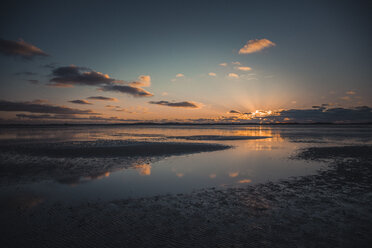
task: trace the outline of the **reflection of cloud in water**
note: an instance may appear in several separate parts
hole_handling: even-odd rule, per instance
[[[138,170],[139,174],[143,176],[145,175],[146,176],[151,175],[151,166],[148,162],[147,164],[142,164],[134,166],[134,168]]]
[[[213,179],[214,178],[216,178],[216,174],[210,174],[209,177]]]
[[[177,177],[181,178],[185,175],[182,173],[176,173],[176,175]]]
[[[247,183],[251,183],[251,180],[249,179],[241,179],[243,180],[239,180],[238,183],[242,184]]]
[[[228,174],[230,175],[228,176],[233,178],[238,176],[239,174],[239,172],[231,172]]]

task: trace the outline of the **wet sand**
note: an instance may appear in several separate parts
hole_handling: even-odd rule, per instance
[[[39,199],[27,199],[16,203],[6,215],[1,214],[2,238],[1,243],[7,247],[367,247],[372,241],[372,146],[341,146],[339,147],[315,147],[302,150],[291,159],[326,160],[330,165],[314,175],[306,176],[240,188],[219,189],[215,188],[196,191],[190,194],[167,195],[136,199],[129,199],[107,202],[94,202],[73,206],[55,204],[51,206],[41,205],[37,208],[30,207],[36,205]]]
[[[146,142],[132,141],[110,140],[99,140],[95,141],[89,141],[45,143],[15,143],[7,144],[4,142],[0,147],[0,185],[6,185],[14,183],[47,180],[55,180],[64,183],[70,184],[76,182],[82,177],[98,177],[101,175],[123,169],[134,168],[139,165],[157,161],[166,157],[204,152],[218,151],[231,148],[231,146],[217,144],[177,142]]]

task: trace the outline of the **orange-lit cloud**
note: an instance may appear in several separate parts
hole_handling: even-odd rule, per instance
[[[231,172],[228,174],[230,175],[228,176],[233,178],[238,176],[239,174],[239,172]]]
[[[229,72],[228,77],[232,78],[239,79],[239,75],[235,73],[230,73]]]
[[[148,75],[141,75],[138,77],[138,81],[132,82],[130,84],[131,86],[140,87],[150,87],[151,85],[151,77]]]
[[[241,179],[243,180],[239,180],[238,183],[242,184],[247,183],[251,183],[251,180],[249,179]]]
[[[346,94],[349,95],[354,95],[357,93],[355,91],[349,90],[351,91],[347,91]]]
[[[176,76],[177,78],[184,77],[184,74],[180,73],[176,74]]]
[[[239,54],[248,54],[258,52],[266,48],[275,46],[276,44],[271,41],[267,39],[256,39],[254,40],[249,40],[246,45],[245,45],[239,50]]]
[[[215,77],[216,75],[217,74],[213,72],[209,72],[208,75],[211,76]]]
[[[223,66],[227,66],[227,63],[221,63],[218,65]]]
[[[238,70],[245,71],[249,71],[253,69],[250,67],[244,66],[246,67],[240,66],[242,67],[237,67]]]

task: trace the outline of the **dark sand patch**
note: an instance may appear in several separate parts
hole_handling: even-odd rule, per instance
[[[212,189],[202,190],[189,194],[169,195],[137,199],[130,199],[108,202],[88,203],[73,207],[56,204],[51,207],[40,205],[40,207],[21,211],[14,210],[1,215],[0,223],[5,227],[2,237],[7,237],[1,243],[7,247],[146,247],[368,247],[372,240],[372,174],[371,147],[332,147],[309,149],[311,156],[304,151],[299,154],[298,159],[311,159],[328,158],[331,150],[333,160],[329,168],[314,175],[295,178],[274,183],[267,183],[244,188]],[[354,157],[345,161],[343,154],[346,151],[353,151]]]
[[[215,144],[170,142],[146,142],[102,140],[91,142],[71,142],[32,144],[9,144],[0,146],[0,184],[25,183],[32,181],[48,180],[54,180],[64,183],[71,184],[78,183],[82,177],[94,179],[108,173],[123,169],[130,168],[140,165],[154,162],[169,156],[190,154],[195,153],[216,151],[231,148],[230,146]]]
[[[197,135],[193,136],[169,136],[168,138],[180,139],[191,140],[212,140],[216,141],[231,140],[251,140],[262,139],[273,138],[270,136],[230,136],[212,135]]]

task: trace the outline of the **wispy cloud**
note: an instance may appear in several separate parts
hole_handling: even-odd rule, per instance
[[[115,98],[110,97],[98,96],[91,96],[86,98],[92,100],[107,101],[117,101],[117,99]]]
[[[349,95],[356,95],[356,92],[351,90],[349,91],[347,91],[346,94]]]
[[[239,75],[235,73],[230,73],[229,72],[228,77],[236,79],[239,79]]]
[[[254,40],[250,40],[239,50],[239,54],[248,54],[258,52],[266,48],[275,46],[276,44],[271,41],[267,39],[256,39]]]
[[[33,45],[26,42],[21,39],[19,41],[15,41],[0,39],[0,53],[7,56],[18,56],[27,59],[31,59],[38,56],[44,57],[49,55],[40,49]]]
[[[62,106],[53,105],[47,104],[43,104],[31,102],[14,102],[10,101],[0,100],[0,111],[17,112],[22,112],[41,113],[62,114],[98,114],[96,113],[95,113],[91,110],[83,110],[70,108]]]
[[[29,79],[31,80],[27,80],[29,83],[34,84],[38,84],[39,82],[39,80]]]
[[[223,67],[227,66],[227,63],[221,63],[218,65],[223,66],[225,66]]]
[[[176,76],[177,78],[184,77],[184,74],[180,73],[176,74]]]
[[[148,97],[153,96],[153,94],[141,88],[133,87],[134,86],[120,85],[107,85],[100,88],[103,91],[108,91],[124,93],[129,94],[135,97]]]
[[[216,73],[212,72],[209,72],[208,75],[214,77],[216,76]]]
[[[237,61],[236,62],[232,62],[232,64],[237,65],[241,65],[241,63]]]
[[[191,108],[200,108],[200,104],[194,103],[196,102],[186,101],[178,102],[160,101],[151,101],[148,103],[153,104],[165,106],[174,107]]]
[[[68,101],[75,104],[87,105],[91,105],[93,104],[85,100],[70,100],[72,101]]]

